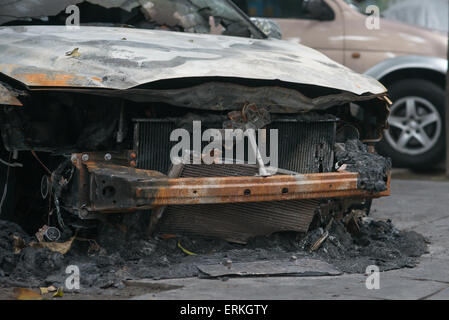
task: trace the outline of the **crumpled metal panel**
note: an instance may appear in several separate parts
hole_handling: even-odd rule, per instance
[[[0,27],[0,72],[29,86],[77,87],[125,89],[159,80],[192,77],[225,77],[274,80],[333,88],[360,95],[365,93],[380,94],[387,91],[378,81],[367,76],[358,74],[335,62],[311,48],[285,41],[273,39],[262,40],[225,36],[192,34],[155,30],[146,30],[102,27],[82,27],[78,30],[68,30],[63,26],[16,26],[18,27]],[[77,54],[67,55],[77,47]]]

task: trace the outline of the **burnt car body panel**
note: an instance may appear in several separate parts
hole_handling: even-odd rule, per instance
[[[306,84],[330,88],[353,93],[357,95],[368,94],[383,94],[387,91],[381,84],[370,77],[358,74],[343,66],[334,62],[322,54],[310,48],[280,40],[270,39],[263,40],[224,36],[191,34],[165,31],[81,26],[79,30],[70,30],[62,26],[16,26],[0,28],[0,50],[2,54],[0,72],[31,87],[72,87],[126,89],[161,80],[194,77],[215,77],[269,80],[279,80],[284,82]]]

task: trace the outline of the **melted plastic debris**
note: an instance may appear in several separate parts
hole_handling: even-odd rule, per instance
[[[102,224],[94,241],[85,241],[81,238],[75,240],[72,249],[65,255],[42,248],[27,247],[15,255],[13,235],[21,237],[25,243],[34,240],[15,224],[0,220],[0,285],[35,287],[52,285],[56,287],[63,285],[67,276],[65,270],[68,265],[76,265],[80,268],[81,289],[86,291],[107,288],[123,288],[125,280],[148,278],[155,279],[191,277],[200,276],[198,265],[215,264],[231,261],[233,263],[278,260],[313,258],[328,262],[342,272],[355,273],[364,273],[367,266],[375,264],[382,270],[386,270],[416,266],[419,256],[426,252],[427,246],[425,238],[414,232],[405,232],[395,229],[390,221],[372,221],[361,223],[359,235],[353,237],[347,232],[342,222],[335,222],[328,231],[329,235],[316,251],[310,253],[310,248],[323,233],[323,229],[315,229],[306,235],[295,233],[280,233],[269,236],[251,239],[247,245],[231,244],[224,240],[167,236],[163,239],[144,239],[142,231],[137,226],[145,225],[136,223],[142,216],[129,214],[119,223]],[[178,246],[179,241],[188,250],[197,254],[188,256]],[[128,227],[123,224],[128,219]]]
[[[355,140],[348,140],[345,144],[340,143],[336,144],[335,156],[338,164],[341,166],[345,164],[347,165],[346,171],[359,173],[360,177],[358,181],[358,187],[369,191],[380,192],[387,190],[388,173],[391,169],[391,160],[382,156],[368,152],[368,147],[358,140],[354,139]]]

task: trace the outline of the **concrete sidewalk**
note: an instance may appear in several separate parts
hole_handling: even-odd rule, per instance
[[[333,277],[282,277],[260,278],[232,278],[226,281],[193,278],[164,280],[157,281],[151,280],[139,280],[136,284],[150,288],[159,288],[163,287],[167,289],[158,293],[141,295],[134,299],[228,299],[232,300],[245,299],[257,300],[262,299],[449,299],[449,182],[427,181],[393,180],[392,185],[392,196],[374,201],[373,206],[372,217],[376,219],[391,219],[399,229],[413,230],[422,234],[430,240],[429,253],[423,256],[418,267],[411,269],[394,270],[380,273],[380,290],[367,290],[365,284],[366,276],[359,274],[345,274]]]

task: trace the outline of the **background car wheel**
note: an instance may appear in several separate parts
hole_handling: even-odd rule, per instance
[[[437,85],[427,80],[415,79],[397,81],[388,87],[393,103],[389,119],[390,129],[384,133],[384,138],[377,146],[378,152],[392,158],[393,166],[417,169],[429,168],[431,166],[436,164],[443,159],[445,151],[445,131],[444,127],[445,111],[445,95],[444,90]]]

